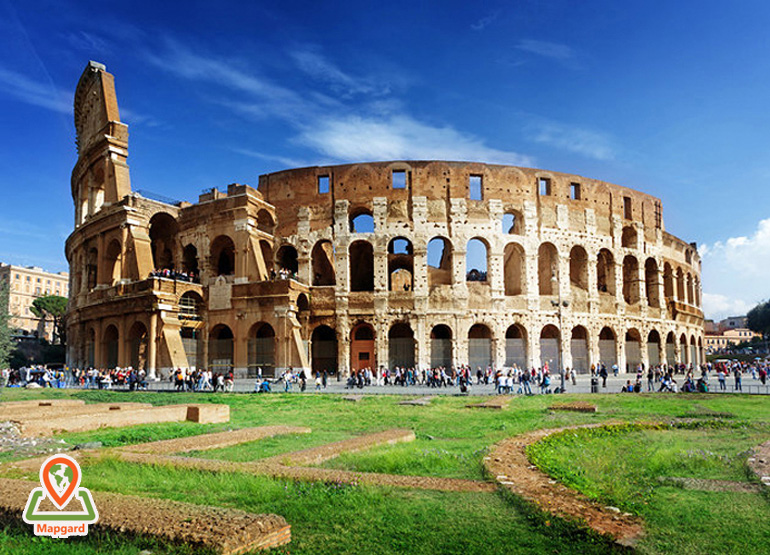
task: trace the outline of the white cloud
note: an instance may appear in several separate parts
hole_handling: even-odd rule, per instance
[[[474,23],[471,24],[471,29],[474,31],[482,31],[496,20],[500,16],[500,11],[495,11],[481,18]]]
[[[760,221],[752,235],[732,237],[709,245],[704,243],[699,249],[703,262],[704,311],[709,318],[719,319],[732,315],[743,314],[759,302],[770,297],[770,286],[768,286],[768,275],[770,271],[770,217]]]
[[[575,53],[573,49],[568,46],[563,44],[537,40],[528,39],[524,39],[519,41],[516,48],[544,57],[553,59],[564,62],[575,58]]]
[[[70,95],[50,85],[35,81],[19,73],[0,67],[0,91],[22,102],[61,113],[68,114],[73,114],[73,106]]]
[[[537,142],[553,146],[599,160],[609,160],[615,157],[611,139],[606,135],[600,132],[584,128],[551,122],[536,124],[533,138]]]
[[[292,51],[290,55],[299,69],[316,80],[327,83],[333,90],[339,93],[348,95],[359,94],[385,94],[389,91],[388,86],[378,91],[374,84],[374,79],[351,76],[319,53],[317,48],[307,47]]]

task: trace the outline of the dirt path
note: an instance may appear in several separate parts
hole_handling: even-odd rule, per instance
[[[770,441],[767,441],[754,449],[754,453],[748,460],[748,465],[750,469],[760,480],[764,486],[770,487]]]
[[[507,439],[496,445],[490,455],[485,458],[485,466],[500,484],[515,494],[533,502],[542,509],[569,520],[582,522],[599,533],[611,536],[619,544],[627,546],[634,545],[643,532],[641,519],[612,507],[605,507],[590,500],[581,494],[559,483],[535,467],[527,458],[526,447],[552,434],[569,429],[603,426],[608,424],[591,424],[593,425],[534,431],[522,435]]]

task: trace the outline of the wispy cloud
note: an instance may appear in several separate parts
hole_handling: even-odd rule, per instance
[[[751,236],[737,236],[710,244],[702,244],[699,249],[703,261],[704,311],[708,317],[720,318],[745,312],[759,302],[770,297],[770,291],[767,286],[767,272],[770,267],[770,217],[760,221]]]
[[[290,52],[291,57],[299,69],[312,78],[329,85],[335,92],[346,95],[365,94],[386,94],[390,91],[387,86],[377,89],[373,79],[364,77],[354,77],[344,71],[321,54],[316,47],[304,47]]]
[[[305,167],[318,164],[298,159],[260,152],[249,149],[235,147],[230,149],[232,151],[239,154],[252,158],[271,161],[275,161],[289,168],[294,168]]]
[[[559,43],[528,39],[523,39],[518,42],[515,48],[541,56],[561,61],[571,60],[575,57],[575,53],[573,49],[566,45]]]
[[[609,136],[601,132],[576,126],[553,122],[544,122],[533,126],[533,138],[536,142],[549,145],[599,160],[609,160],[615,157],[613,142]]]
[[[72,114],[73,110],[71,95],[51,85],[36,81],[22,74],[0,67],[0,92],[21,102],[65,114]]]
[[[500,11],[495,11],[481,18],[474,23],[471,24],[471,29],[474,31],[481,31],[485,29],[497,19],[500,15]]]

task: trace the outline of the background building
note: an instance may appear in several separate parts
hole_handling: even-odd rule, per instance
[[[357,369],[402,366],[565,366],[586,372],[593,363],[634,371],[640,365],[703,362],[703,314],[701,308],[700,259],[695,246],[666,233],[659,199],[624,187],[557,172],[470,162],[396,161],[296,169],[260,176],[258,189],[237,184],[204,193],[196,204],[155,200],[130,190],[127,126],[120,121],[112,76],[92,61],[82,75],[75,94],[75,120],[79,158],[71,175],[76,227],[65,244],[72,278],[67,326],[69,364],[79,366],[134,366],[165,374],[175,367],[204,366],[248,376],[260,368],[269,375],[290,366],[344,373]]]
[[[52,341],[53,337],[53,323],[50,318],[46,319],[40,319],[31,312],[32,303],[36,298],[47,295],[59,295],[68,298],[69,290],[69,276],[68,272],[50,273],[45,271],[41,268],[31,266],[27,267],[0,263],[0,280],[9,284],[9,300],[7,309],[11,315],[10,326],[23,335],[32,335]]]

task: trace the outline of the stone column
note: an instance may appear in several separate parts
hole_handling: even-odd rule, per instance
[[[157,321],[158,317],[156,313],[152,312],[150,316],[148,336],[147,371],[147,377],[152,380],[157,380],[156,373],[157,343]]]

